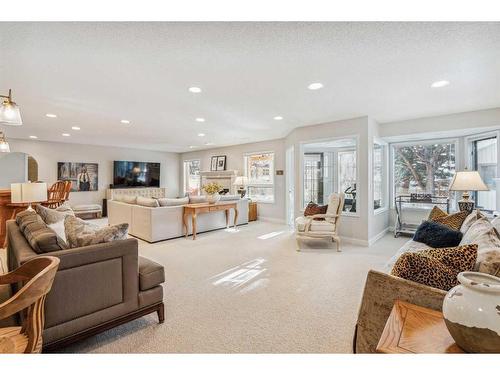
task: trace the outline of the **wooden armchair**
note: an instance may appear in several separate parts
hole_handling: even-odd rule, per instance
[[[330,239],[337,244],[337,251],[340,251],[340,238],[338,235],[338,227],[343,206],[344,206],[345,194],[343,193],[332,193],[329,198],[328,208],[326,214],[318,214],[310,216],[306,216],[298,217],[295,222],[296,228],[297,251],[300,251],[300,240],[305,239],[332,238]]]
[[[69,192],[71,188],[71,181],[57,181],[53,184],[52,184],[48,190],[48,198],[44,205],[50,208],[56,208],[63,204],[65,200],[67,200],[69,196]],[[67,187],[69,183],[69,188]]]
[[[44,305],[46,296],[50,290],[60,261],[58,258],[41,256],[31,260],[22,265],[22,266],[11,272],[0,276],[0,284],[12,284],[22,282],[24,285],[16,294],[0,305],[0,320],[4,319],[22,311],[26,317],[23,321],[22,326],[0,328],[0,353],[37,353],[41,352],[42,346],[42,334],[44,326]]]

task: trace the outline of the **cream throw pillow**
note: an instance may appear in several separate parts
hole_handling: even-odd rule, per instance
[[[136,199],[136,204],[142,206],[149,207],[153,207],[155,208],[160,206],[159,203],[157,199],[153,198],[138,196]]]
[[[35,210],[40,216],[46,224],[50,225],[63,220],[67,216],[75,216],[75,215],[69,204],[65,203],[64,204],[54,209],[47,208],[39,204],[35,206]]]

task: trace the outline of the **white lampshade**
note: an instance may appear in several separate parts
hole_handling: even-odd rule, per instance
[[[450,191],[488,191],[489,189],[483,181],[478,171],[461,171],[456,173],[449,188]]]
[[[248,183],[248,178],[245,176],[237,176],[235,180],[233,184],[233,185],[238,186],[246,186]]]
[[[26,203],[43,202],[47,200],[47,183],[31,183],[15,183],[11,184],[11,203]]]
[[[21,117],[20,110],[17,104],[6,98],[0,106],[0,124],[5,125],[18,126],[22,125],[22,121]]]

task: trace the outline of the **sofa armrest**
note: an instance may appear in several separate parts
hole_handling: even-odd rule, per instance
[[[424,307],[440,311],[442,310],[442,305],[446,292],[435,288],[373,270],[370,270],[367,276],[361,306],[358,315],[356,330],[354,336],[353,348],[355,353],[372,353],[376,352],[376,347],[392,309],[394,302],[397,299]]]

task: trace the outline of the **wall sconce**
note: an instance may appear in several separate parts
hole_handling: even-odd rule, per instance
[[[22,125],[22,121],[19,107],[12,99],[11,89],[9,89],[8,96],[0,95],[0,97],[4,99],[0,107],[0,124],[5,125],[18,126]]]

